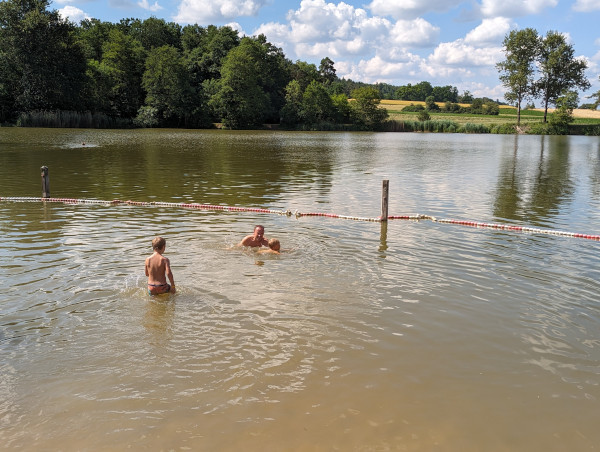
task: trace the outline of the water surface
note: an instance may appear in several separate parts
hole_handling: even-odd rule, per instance
[[[527,234],[419,221],[394,220],[384,224],[319,217],[290,217],[271,214],[189,210],[170,207],[0,202],[0,441],[7,450],[308,450],[579,451],[600,448],[597,420],[600,374],[599,242],[538,234]],[[115,131],[0,128],[0,196],[41,196],[40,166],[49,166],[51,194],[55,197],[190,202],[371,217],[380,215],[381,180],[390,179],[390,215],[420,214],[600,234],[600,143],[597,138],[468,135],[242,132],[162,130]],[[143,267],[153,236],[165,236],[179,293],[153,298],[146,294]],[[258,223],[265,225],[267,237],[278,237],[287,251],[275,257],[231,248]]]

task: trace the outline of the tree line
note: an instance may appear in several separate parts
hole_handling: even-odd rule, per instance
[[[575,57],[575,50],[562,33],[550,31],[542,37],[535,29],[528,28],[521,30],[514,30],[505,36],[503,43],[505,59],[496,65],[500,73],[500,80],[507,89],[505,99],[517,106],[517,124],[520,124],[521,103],[526,99],[541,99],[544,110],[544,123],[546,123],[549,104],[557,107],[555,114],[551,118],[552,125],[559,129],[565,128],[572,119],[572,111],[578,105],[578,89],[584,90],[590,88],[591,84],[585,76],[587,61]],[[600,91],[592,96],[598,97],[594,109],[600,100]]]
[[[189,25],[185,26],[152,17],[146,20],[126,19],[113,23],[90,19],[75,24],[60,17],[58,12],[49,8],[50,0],[5,0],[0,3],[0,123],[27,123],[28,117],[60,114],[61,124],[70,124],[68,112],[77,118],[91,118],[95,124],[152,127],[210,127],[216,122],[230,128],[254,128],[266,123],[277,123],[289,128],[350,128],[362,130],[379,130],[387,117],[387,111],[377,107],[381,98],[426,102],[428,111],[436,111],[436,102],[444,104],[442,110],[456,112],[464,110],[458,103],[469,103],[472,112],[497,115],[497,103],[488,98],[476,99],[466,90],[461,96],[454,86],[435,86],[425,81],[413,85],[395,86],[383,83],[369,84],[338,78],[331,58],[323,58],[318,66],[301,61],[291,62],[281,49],[268,42],[265,36],[242,37],[230,27]],[[572,89],[587,89],[590,85],[583,75],[586,63],[573,57],[573,48],[560,33],[552,32],[541,38],[534,29],[512,31],[504,40],[505,60],[497,65],[502,81],[508,89],[506,100],[517,105],[519,123],[521,102],[530,98],[542,98],[546,112],[549,104],[564,107],[566,117],[578,100]]]
[[[265,36],[242,37],[230,27],[189,25],[184,26],[152,17],[146,20],[126,19],[113,23],[92,19],[84,20],[77,25],[60,17],[58,11],[49,9],[49,0],[6,0],[0,3],[0,122],[16,122],[33,112],[68,111],[119,119],[120,123],[148,127],[160,126],[209,127],[217,121],[230,128],[252,128],[267,123],[278,123],[295,129],[345,125],[361,130],[376,130],[387,117],[387,111],[378,107],[381,95],[374,86],[338,79],[332,59],[323,58],[319,66],[301,61],[291,62],[280,49],[268,42]]]

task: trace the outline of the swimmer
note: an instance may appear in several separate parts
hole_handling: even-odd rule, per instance
[[[174,293],[176,292],[173,274],[170,267],[170,260],[163,255],[166,247],[166,242],[164,238],[160,237],[155,237],[152,242],[154,253],[145,259],[145,273],[148,278],[147,286],[150,295],[154,295],[166,293]],[[167,284],[167,276],[171,284]]]
[[[254,233],[245,237],[238,245],[239,246],[259,247],[264,246],[268,246],[268,240],[264,236],[264,227],[261,225],[256,225],[254,229]]]
[[[277,239],[272,239],[268,240],[268,243],[269,249],[261,250],[258,251],[258,253],[263,254],[280,254],[280,241]]]

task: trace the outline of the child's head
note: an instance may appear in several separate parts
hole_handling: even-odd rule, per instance
[[[153,239],[152,244],[153,250],[159,250],[164,248],[166,244],[166,240],[163,238],[159,236],[158,236]]]
[[[277,239],[273,239],[275,238],[268,240],[268,244],[269,248],[275,251],[279,251],[280,247],[280,241]]]

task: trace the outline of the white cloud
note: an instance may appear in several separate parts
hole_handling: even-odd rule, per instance
[[[421,18],[418,18],[412,21],[398,20],[391,31],[390,35],[392,42],[402,45],[417,47],[430,47],[434,45],[438,38],[440,29]]]
[[[413,61],[397,62],[390,62],[378,56],[369,59],[361,60],[357,63],[349,61],[344,61],[336,62],[335,66],[337,75],[341,78],[363,81],[367,83],[375,83],[380,82],[394,84],[398,84],[400,80],[406,80],[407,76],[414,76],[419,70],[419,63],[418,59]]]
[[[498,16],[511,18],[539,14],[546,8],[553,8],[558,4],[558,0],[482,0],[481,7],[481,12],[484,17],[498,17]]]
[[[327,3],[323,0],[302,0],[299,9],[288,13],[288,18],[292,31],[292,38],[297,42],[315,41],[319,42],[323,42],[335,39],[353,39],[358,35],[360,25],[363,21],[368,20],[366,11],[362,9],[356,9],[352,6],[342,2],[337,5],[331,3]]]
[[[137,5],[144,9],[154,12],[163,9],[163,7],[159,5],[157,0],[153,5],[150,5],[148,0],[142,0],[137,3]]]
[[[210,24],[228,21],[237,17],[252,16],[256,16],[261,7],[266,4],[268,0],[182,0],[174,17],[175,22],[186,23]]]
[[[504,94],[506,90],[501,84],[491,87],[479,82],[470,82],[462,85],[461,89],[470,91],[475,98],[488,97],[494,100],[503,100]]]
[[[574,6],[573,7],[574,10],[580,12],[588,12],[598,10],[600,10],[600,0],[577,0]]]
[[[82,20],[91,18],[87,13],[76,7],[68,5],[58,10],[60,16],[71,21],[71,22],[78,23]]]
[[[294,54],[299,58],[326,56],[333,58],[343,58],[353,56],[379,55],[393,64],[407,59],[406,47],[434,47],[439,35],[439,28],[420,18],[411,21],[403,20],[393,23],[388,19],[380,17],[369,17],[365,10],[343,3],[336,4],[327,3],[323,0],[302,0],[299,9],[289,11],[287,16],[289,24],[269,23],[261,25],[253,34],[264,33],[269,41],[282,48],[287,55]]]
[[[406,19],[414,19],[428,12],[435,12],[437,13],[444,12],[462,3],[465,0],[431,0],[427,1],[417,0],[373,0],[368,6],[374,15],[389,16],[399,20]]]
[[[503,41],[504,37],[510,30],[514,26],[508,18],[500,17],[490,19],[483,19],[481,24],[467,34],[464,40],[466,44],[477,44],[492,43],[497,44]]]
[[[461,39],[451,42],[441,43],[429,57],[429,61],[441,66],[470,67],[494,66],[503,56],[501,47],[476,47]]]

